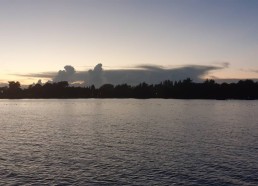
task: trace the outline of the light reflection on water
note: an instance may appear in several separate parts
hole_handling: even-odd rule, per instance
[[[0,127],[0,185],[27,185],[40,185],[44,184],[57,185],[174,185],[258,185],[258,118],[257,114],[258,106],[258,101],[225,101],[191,100],[159,100],[109,99],[97,100],[92,99],[84,100],[0,100],[0,114],[1,118]]]

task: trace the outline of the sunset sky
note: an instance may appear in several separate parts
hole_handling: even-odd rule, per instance
[[[39,79],[48,80],[46,76],[40,77],[40,74],[56,73],[67,65],[71,65],[78,71],[86,71],[95,67],[99,62],[104,70],[127,69],[136,68],[143,65],[156,66],[166,69],[178,68],[188,66],[196,66],[219,67],[215,70],[207,71],[204,77],[224,79],[258,78],[258,0],[252,0],[118,0],[0,0],[0,84],[12,80],[18,80],[25,84],[35,82]]]

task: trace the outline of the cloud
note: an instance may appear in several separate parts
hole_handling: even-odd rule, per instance
[[[44,72],[42,73],[37,73],[21,74],[10,74],[13,75],[22,77],[35,78],[50,79],[54,78],[57,74],[56,72]]]
[[[258,70],[251,70],[251,72],[258,73]]]
[[[225,68],[229,68],[230,64],[229,62],[215,62],[217,63],[213,63],[215,64]]]
[[[229,62],[223,62],[222,65],[224,68],[229,68],[230,64]]]
[[[171,80],[175,81],[182,80],[187,78],[191,78],[195,82],[203,81],[202,77],[208,74],[212,71],[217,70],[221,70],[228,67],[230,65],[227,63],[226,63],[215,66],[190,65],[174,68],[165,68],[161,66],[151,65],[141,65],[131,69],[123,69],[107,70],[103,69],[102,64],[97,64],[94,68],[87,71],[76,71],[74,67],[69,65],[65,66],[63,70],[58,71],[57,73],[49,72],[38,74],[32,74],[22,75],[28,77],[47,78],[52,79],[53,82],[64,81],[68,81],[69,83],[78,85],[85,86],[95,85],[97,87],[107,83],[114,84],[114,85],[126,83],[131,85],[135,85],[144,82],[151,84],[155,84],[165,80]]]
[[[6,83],[0,83],[0,87],[5,87],[9,85]]]
[[[138,66],[139,69],[125,70],[110,70],[104,71],[104,78],[107,82],[105,83],[118,84],[124,83],[133,84],[131,85],[137,84],[141,82],[152,83],[158,83],[165,80],[172,80],[176,81],[185,79],[189,77],[195,81],[200,81],[202,76],[206,75],[207,74],[211,71],[220,69],[220,67],[198,66],[194,65],[190,66],[186,66],[177,68],[169,69],[165,69],[161,67],[155,66],[145,65],[143,66]]]
[[[71,82],[75,81],[75,76],[76,72],[74,68],[75,67],[73,67],[69,65],[68,65],[63,68],[66,70],[60,70],[57,75],[57,77],[56,75],[53,79],[54,82],[65,81]]]
[[[83,81],[84,86],[94,85],[98,87],[103,84],[109,83],[114,85],[126,83],[128,84],[135,85],[144,82],[151,84],[160,83],[160,82],[168,79],[176,81],[185,79],[189,77],[195,81],[202,81],[202,77],[210,72],[210,71],[222,69],[226,68],[229,65],[213,66],[209,66],[191,65],[175,68],[166,69],[162,67],[153,65],[140,65],[133,69],[125,69],[107,70],[103,70],[102,65],[103,64],[99,64],[94,67],[94,69],[87,72],[78,72],[77,75],[76,81]]]
[[[104,76],[105,77],[103,72],[102,65],[103,64],[97,64],[94,68],[93,70],[89,70],[87,76],[89,78],[85,79],[84,80],[85,84],[91,85],[93,84],[98,87],[103,84],[104,80]]]

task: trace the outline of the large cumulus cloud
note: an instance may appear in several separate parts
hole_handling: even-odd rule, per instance
[[[174,68],[164,68],[159,66],[151,65],[142,65],[129,69],[105,70],[101,64],[97,64],[94,68],[87,71],[76,71],[74,67],[69,65],[65,66],[63,71],[62,69],[56,73],[50,72],[51,73],[31,74],[24,76],[43,78],[51,78],[53,82],[63,81],[67,81],[72,84],[76,84],[82,86],[87,86],[94,85],[97,87],[107,83],[114,84],[114,85],[126,83],[131,85],[135,85],[144,82],[151,84],[159,83],[165,80],[171,80],[176,81],[185,79],[190,78],[196,82],[204,80],[201,78],[208,74],[212,71],[227,68],[229,64],[226,63],[215,66],[190,65]]]
[[[65,81],[71,82],[75,81],[76,77],[75,76],[76,73],[75,68],[69,65],[68,65],[64,67],[64,70],[59,70],[58,74],[53,79],[54,82]]]

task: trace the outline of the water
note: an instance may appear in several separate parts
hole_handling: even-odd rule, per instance
[[[139,100],[129,99],[119,100],[115,99],[105,100],[82,100],[0,100],[0,185],[135,185],[258,185],[258,117],[257,113],[258,107],[258,101],[222,101],[188,100]]]

